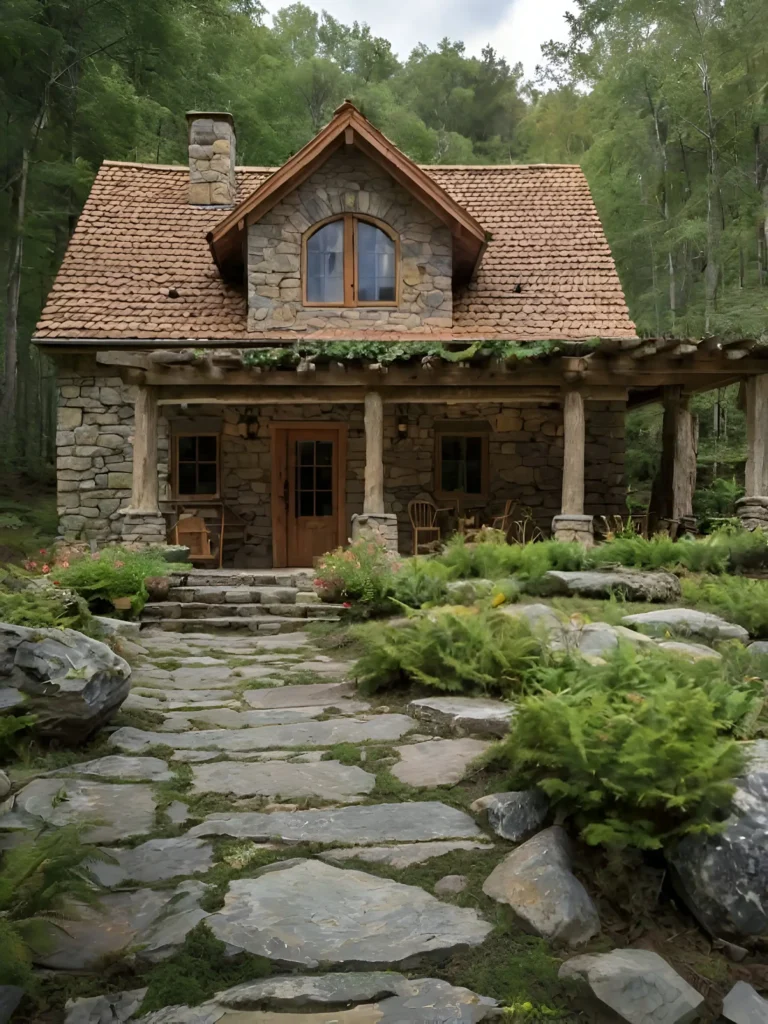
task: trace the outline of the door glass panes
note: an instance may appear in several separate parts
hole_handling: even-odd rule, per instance
[[[359,302],[394,302],[396,298],[395,273],[395,243],[387,234],[375,226],[360,220],[357,224],[358,265],[358,290],[357,297]]]
[[[296,441],[295,494],[295,516],[300,517],[324,517],[333,515],[333,441]]]
[[[344,302],[344,222],[340,220],[329,223],[310,236],[306,246],[307,266],[307,302],[340,303]]]
[[[468,437],[442,436],[441,441],[441,483],[443,492],[473,495],[482,493],[483,485],[482,475],[483,467],[483,437]]]
[[[179,495],[215,496],[218,491],[218,437],[214,435],[177,437],[177,475]]]

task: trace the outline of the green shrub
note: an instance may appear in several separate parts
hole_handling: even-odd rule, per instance
[[[744,577],[724,575],[715,577],[711,576],[695,579],[682,579],[683,597],[686,603],[718,613],[727,619],[747,629],[752,636],[760,638],[768,638],[768,581],[751,579]]]
[[[370,693],[387,687],[416,683],[443,692],[451,693],[508,695],[519,690],[522,680],[532,667],[539,653],[539,644],[524,621],[486,608],[445,607],[411,617],[409,621],[392,626],[368,625],[359,628],[358,635],[364,646],[364,653],[357,663],[357,672],[363,691]]]
[[[112,611],[112,603],[115,599],[127,597],[131,599],[131,612],[137,616],[149,597],[144,582],[146,578],[167,576],[172,569],[157,550],[130,551],[121,547],[108,547],[63,566],[56,566],[50,574],[55,584],[73,590],[85,599],[93,612]],[[174,572],[186,567],[182,565],[173,565]]]
[[[741,747],[725,734],[753,710],[757,689],[749,685],[728,693],[715,668],[669,657],[662,652],[640,654],[633,649],[620,648],[604,667],[571,662],[539,672],[539,692],[523,699],[502,750],[512,770],[513,787],[536,785],[548,795],[560,818],[571,820],[589,844],[620,848],[658,849],[674,837],[696,832],[715,833],[733,792],[731,780],[743,770]]]
[[[93,631],[92,617],[85,602],[75,594],[64,592],[60,593],[50,587],[45,589],[28,586],[23,589],[12,589],[0,586],[0,621],[14,625],[36,628],[70,628],[89,633]]]
[[[5,764],[10,758],[16,754],[16,745],[14,737],[19,733],[34,725],[35,716],[31,715],[4,715],[0,720],[0,764]]]
[[[496,531],[487,531],[476,540],[468,540],[464,535],[456,535],[449,540],[444,550],[436,559],[450,570],[455,578],[480,578],[495,579],[516,576],[526,579],[537,578],[550,569],[571,571],[583,568],[586,560],[586,551],[581,545],[550,541],[546,541],[522,545],[506,544],[503,534]]]
[[[436,560],[422,557],[415,557],[404,560],[395,573],[392,582],[392,596],[395,601],[412,608],[420,608],[425,605],[437,605],[444,602],[448,594],[447,585],[452,576],[451,570]]]
[[[76,904],[97,906],[100,891],[88,865],[94,861],[111,859],[102,850],[81,842],[81,827],[67,826],[51,832],[41,833],[4,853],[0,865],[0,951],[0,984],[17,984],[34,991],[36,983],[32,970],[32,962],[36,955],[44,954],[55,946],[59,920],[75,914]]]
[[[320,591],[324,590],[335,597],[375,605],[384,602],[393,591],[394,561],[383,545],[365,538],[360,538],[345,548],[339,548],[323,556],[316,571],[315,585]]]

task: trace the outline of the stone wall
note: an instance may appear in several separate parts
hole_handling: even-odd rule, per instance
[[[408,331],[446,330],[452,327],[452,238],[448,228],[374,163],[356,150],[337,152],[303,184],[248,229],[248,276],[249,330],[345,328]],[[301,273],[302,235],[313,225],[329,217],[346,212],[367,214],[383,221],[396,231],[400,238],[399,305],[395,307],[373,307],[337,308],[304,306]]]
[[[485,420],[489,425],[489,494],[477,504],[502,503],[510,497],[531,508],[537,523],[546,533],[560,508],[563,443],[562,412],[559,408],[490,404],[465,407],[409,404],[384,407],[385,508],[398,517],[401,551],[410,552],[411,534],[406,505],[413,497],[435,494],[435,425]],[[240,567],[263,567],[272,563],[270,423],[291,421],[342,422],[348,425],[346,488],[347,521],[363,510],[365,442],[362,405],[315,404],[248,407],[168,407],[159,418],[159,482],[161,502],[170,497],[168,446],[173,433],[208,432],[221,434],[222,498],[247,525],[244,542],[234,532],[226,550],[226,560]],[[133,390],[116,378],[61,378],[57,436],[60,530],[67,539],[120,540],[125,519],[118,511],[130,505],[132,468]],[[617,403],[587,403],[586,512],[593,515],[625,514],[624,445],[624,405]],[[397,424],[406,424],[406,435],[402,437]]]

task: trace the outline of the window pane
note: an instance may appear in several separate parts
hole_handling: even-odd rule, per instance
[[[466,494],[480,494],[482,490],[482,437],[467,437],[466,442]]]
[[[481,494],[483,490],[483,438],[478,436],[470,437],[445,437],[441,437],[441,482],[443,492],[456,492],[464,494]]]
[[[316,464],[319,466],[332,466],[333,443],[329,441],[318,441],[316,444]]]
[[[331,516],[333,513],[333,499],[331,491],[318,491],[316,495],[316,516]]]
[[[216,494],[216,465],[212,463],[200,463],[198,466],[198,486],[196,494]]]
[[[178,469],[179,493],[189,495],[197,493],[196,488],[196,470],[195,463],[180,463]]]
[[[315,442],[311,441],[301,441],[297,443],[297,464],[304,466],[311,466],[314,464]]]
[[[178,437],[178,453],[179,461],[194,461],[196,457],[196,445],[197,439],[194,437]]]
[[[340,220],[326,225],[314,233],[307,241],[307,301],[312,302],[343,302],[344,295],[343,265],[344,261],[344,222]]]
[[[210,436],[201,436],[197,438],[198,446],[198,461],[215,462],[217,458],[217,437],[208,435]]]
[[[316,474],[316,486],[318,490],[332,490],[332,471],[330,467],[322,467],[317,469]]]
[[[314,492],[310,491],[303,491],[297,493],[298,516],[314,516]]]
[[[299,469],[299,477],[298,486],[300,490],[312,490],[314,486],[314,469],[311,467],[308,467]]]
[[[358,251],[358,286],[357,295],[359,301],[394,301],[396,293],[395,280],[395,245],[393,240],[384,232],[375,226],[360,220],[357,225]]]

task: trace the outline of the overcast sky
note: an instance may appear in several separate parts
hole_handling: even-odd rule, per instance
[[[563,12],[572,8],[572,0],[302,0],[318,12],[325,10],[343,23],[350,24],[355,20],[368,23],[375,34],[388,38],[401,59],[405,59],[415,45],[422,42],[432,47],[444,36],[464,41],[470,54],[477,54],[489,42],[511,64],[521,61],[528,76],[532,76],[537,63],[541,62],[540,44],[551,38],[565,39],[567,35]],[[288,4],[288,0],[264,0],[266,8],[272,13]]]

